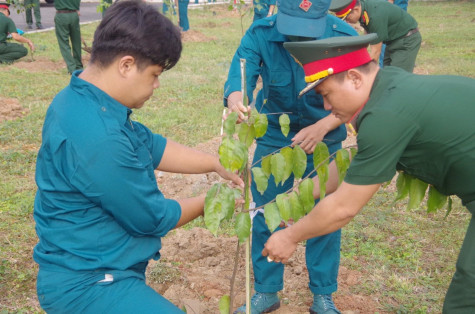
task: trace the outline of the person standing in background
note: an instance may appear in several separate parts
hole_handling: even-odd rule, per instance
[[[33,29],[33,22],[32,11],[33,11],[35,19],[36,28],[38,29],[42,29],[44,28],[41,23],[41,18],[40,5],[39,0],[25,0],[24,3],[25,7],[26,21],[27,25],[27,29]]]
[[[396,5],[402,9],[407,12],[408,0],[388,0],[388,2],[392,3],[395,5]],[[384,65],[384,57],[386,46],[384,43],[381,48],[381,52],[379,62],[379,66],[382,68]]]
[[[188,17],[188,10],[189,0],[175,0],[178,2],[177,7],[178,7],[179,19],[179,25],[181,29],[181,30],[185,32],[189,30],[190,27]]]
[[[56,14],[54,18],[55,27],[55,31],[61,54],[67,66],[68,73],[71,74],[76,70],[81,70],[83,66],[81,58],[81,37],[79,19],[80,0],[55,0],[54,5],[56,10]],[[71,39],[71,47],[69,42]]]
[[[350,23],[355,23],[359,22],[367,33],[376,33],[378,37],[370,46],[371,50],[370,54],[373,59],[378,62],[380,57],[381,49],[383,44],[387,44],[384,59],[384,67],[389,65],[399,67],[411,73],[415,65],[416,58],[422,42],[422,38],[418,28],[418,23],[410,14],[395,5],[385,1],[375,0],[334,0],[331,5],[330,11],[334,12],[336,16]]]
[[[275,8],[276,0],[253,0],[254,14],[253,21],[267,17],[272,16]]]
[[[170,0],[166,1],[164,1],[162,7],[162,12],[164,15],[168,15],[168,11],[171,10],[170,14],[175,15],[176,15],[178,10],[178,24],[181,29],[181,30],[185,32],[189,30],[190,26],[189,27],[188,13],[187,15],[188,11],[189,0],[174,0],[173,4]]]
[[[388,0],[388,2],[393,3],[395,5],[396,5],[402,9],[407,12],[407,9],[409,0]]]

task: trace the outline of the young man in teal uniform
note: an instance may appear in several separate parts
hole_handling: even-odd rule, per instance
[[[180,26],[181,30],[185,32],[189,30],[190,27],[187,13],[188,11],[189,0],[174,0],[174,2],[175,6],[173,7],[172,5],[172,15],[176,15],[175,7],[178,9],[178,25]],[[170,8],[169,7],[171,3],[170,1],[164,1],[162,6],[162,10],[163,14],[167,14]]]
[[[79,70],[83,68],[81,56],[81,37],[79,19],[80,0],[55,0],[54,4],[56,11],[54,19],[55,27],[55,31],[61,54],[67,66],[68,73],[72,74],[75,70]],[[69,44],[71,40],[71,45]]]
[[[253,0],[253,4],[254,14],[253,21],[267,17],[272,16],[275,8],[276,0]]]
[[[182,30],[184,32],[188,31],[190,27],[189,23],[188,14],[188,10],[189,0],[176,0],[178,1],[179,21],[179,25]]]
[[[31,40],[24,37],[19,34],[16,27],[14,22],[10,18],[9,3],[0,3],[0,63],[11,63],[27,55],[28,51],[23,45],[12,43],[7,42],[7,36],[10,34],[15,41],[28,44],[28,45],[33,53],[35,48]]]
[[[418,27],[417,21],[408,13],[395,5],[386,1],[374,0],[333,0],[330,10],[338,17],[344,19],[350,23],[360,23],[367,33],[375,33],[379,36],[371,46],[371,57],[378,62],[381,51],[382,43],[386,44],[383,63],[385,67],[389,65],[399,67],[409,72],[413,71],[416,59],[422,40]]]
[[[313,1],[305,0],[283,0],[278,2],[278,13],[271,17],[254,22],[244,36],[234,56],[224,88],[224,103],[228,110],[238,112],[241,120],[249,109],[242,106],[240,58],[246,59],[247,96],[253,102],[253,94],[259,74],[262,78],[263,88],[258,93],[255,100],[255,107],[259,112],[267,114],[269,124],[266,135],[258,139],[253,164],[270,154],[288,145],[300,145],[308,155],[308,167],[306,174],[310,173],[313,169],[312,153],[317,143],[323,140],[329,147],[331,153],[338,150],[346,136],[346,130],[339,120],[329,114],[323,107],[322,98],[313,91],[300,99],[297,94],[306,84],[301,66],[288,53],[283,47],[284,43],[293,40],[307,40],[332,37],[358,35],[352,27],[335,17],[327,14],[330,1],[326,0]],[[340,230],[329,235],[309,240],[306,245],[306,259],[310,282],[309,287],[314,295],[314,301],[310,309],[310,313],[323,313],[325,308],[331,313],[338,313],[332,301],[332,293],[336,291],[340,256]],[[253,219],[252,230],[252,254],[255,292],[251,304],[251,313],[262,313],[274,310],[281,305],[276,292],[283,290],[283,279],[284,265],[279,263],[270,263],[261,254],[264,244],[271,234],[267,226],[262,212],[258,212]],[[283,185],[276,186],[273,177],[269,178],[268,188],[263,196],[258,192],[254,182],[251,187],[253,199],[257,207],[264,205],[292,187],[294,179],[292,175]],[[290,131],[287,137],[282,134],[279,123],[279,113],[287,113],[290,118]],[[238,313],[245,313],[245,305],[238,309]]]
[[[300,241],[317,236],[321,236],[338,230],[351,221],[378,190],[382,183],[391,180],[397,171],[402,171],[430,184],[444,195],[457,195],[472,214],[471,220],[456,265],[456,270],[446,296],[443,312],[448,314],[459,313],[475,313],[475,218],[475,144],[475,125],[470,117],[475,117],[475,79],[455,76],[428,76],[416,75],[395,67],[387,67],[380,69],[367,52],[367,46],[377,36],[372,34],[351,38],[339,38],[301,43],[289,43],[284,45],[292,55],[302,63],[306,77],[320,77],[320,79],[311,79],[305,91],[313,89],[323,96],[325,107],[344,122],[354,121],[357,132],[358,152],[352,161],[343,183],[338,187],[338,178],[335,163],[331,165],[331,172],[326,191],[334,192],[318,203],[308,215],[293,225],[272,235],[261,254],[275,261],[286,263]],[[318,181],[315,181],[314,197],[319,197]]]
[[[27,26],[28,29],[32,29],[33,21],[32,15],[32,11],[33,11],[35,19],[36,28],[39,29],[43,29],[43,27],[41,21],[40,3],[39,0],[26,0],[24,1]]]
[[[180,226],[203,214],[205,195],[179,200],[166,199],[157,187],[153,169],[182,173],[202,173],[215,171],[225,179],[231,179],[242,187],[244,182],[236,175],[226,172],[217,157],[188,148],[154,133],[142,124],[131,119],[132,110],[141,108],[159,85],[159,75],[174,66],[179,59],[182,47],[180,31],[153,7],[141,1],[124,1],[114,3],[107,11],[95,33],[90,65],[82,72],[74,72],[69,85],[55,97],[47,112],[42,133],[42,145],[38,154],[36,170],[37,192],[34,205],[34,215],[39,242],[34,249],[34,259],[39,265],[37,284],[38,298],[43,309],[50,313],[183,313],[177,307],[145,284],[145,270],[149,259],[160,259],[161,238],[171,230]]]

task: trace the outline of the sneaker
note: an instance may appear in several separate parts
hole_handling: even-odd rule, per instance
[[[41,25],[43,24],[39,24],[38,26],[37,24],[37,29],[43,29],[45,28]]]
[[[330,294],[326,294],[328,295],[314,295],[314,301],[312,306],[309,310],[311,314],[341,314],[341,313],[335,306],[332,299],[332,295]]]
[[[32,24],[28,24],[27,27],[27,29],[33,29]]]
[[[280,301],[276,293],[262,293],[256,292],[251,299],[251,314],[269,313],[276,310],[280,307]],[[233,314],[241,314],[246,313],[246,304],[238,308]]]

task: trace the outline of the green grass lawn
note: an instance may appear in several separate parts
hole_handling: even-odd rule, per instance
[[[469,217],[467,211],[456,201],[452,213],[444,220],[444,213],[426,214],[424,208],[407,212],[403,204],[392,204],[395,194],[390,190],[381,190],[359,216],[343,230],[342,251],[342,265],[370,274],[360,285],[354,287],[356,293],[388,296],[395,301],[380,310],[402,313],[440,313],[444,296],[454,269],[454,265]],[[41,129],[46,110],[54,95],[68,84],[69,78],[66,69],[46,69],[34,72],[18,66],[0,65],[0,97],[15,99],[30,112],[22,118],[0,123],[0,256],[0,312],[41,312],[36,300],[35,282],[37,267],[32,258],[32,250],[37,240],[32,215],[35,190],[34,176],[36,155],[41,142]],[[201,42],[185,41],[181,60],[176,67],[161,76],[161,86],[144,108],[133,113],[135,119],[146,124],[153,130],[182,143],[193,146],[218,136],[221,123],[223,86],[231,59],[241,37],[241,23],[238,15],[228,11],[225,6],[219,7],[207,6],[203,9],[189,11],[191,29],[206,36],[207,40]],[[418,20],[423,42],[417,61],[417,69],[423,73],[475,76],[475,5],[473,1],[427,2],[410,1],[409,12]],[[33,58],[50,62],[62,62],[54,31],[26,35],[39,47]],[[96,24],[82,25],[82,37],[91,44]],[[250,24],[251,18],[247,16],[242,20],[245,30]],[[31,61],[31,55],[24,58]]]

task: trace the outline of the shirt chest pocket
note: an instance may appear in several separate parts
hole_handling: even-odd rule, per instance
[[[270,72],[269,89],[268,98],[271,102],[276,104],[280,111],[285,108],[292,106],[292,100],[294,93],[294,89],[292,85],[292,75],[290,71],[280,70],[276,70]]]
[[[147,147],[136,138],[132,139],[128,138],[132,141],[131,142],[136,155],[137,161],[138,166],[142,168],[145,172],[146,171],[150,178],[151,179],[155,180],[155,178],[153,166],[152,161],[152,157]]]

